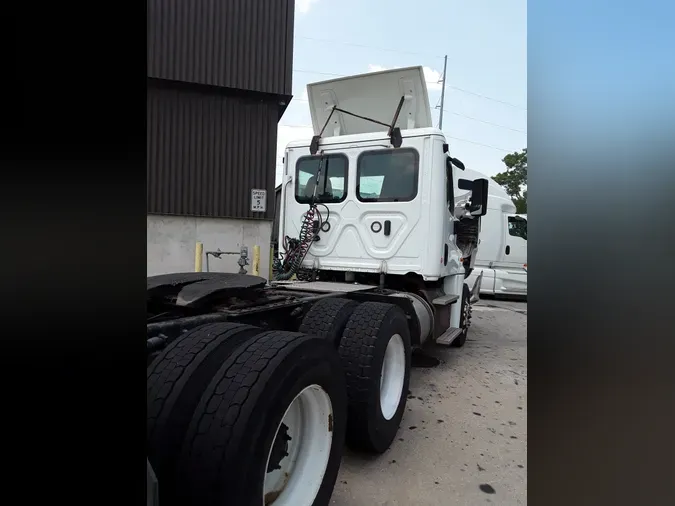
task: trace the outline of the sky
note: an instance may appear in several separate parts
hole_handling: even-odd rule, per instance
[[[279,123],[276,182],[280,182],[284,147],[291,141],[311,138],[312,132],[306,89],[308,83],[327,80],[342,75],[352,75],[377,70],[422,65],[424,69],[434,124],[438,126],[441,86],[438,82],[443,70],[443,55],[448,57],[443,127],[452,155],[460,159],[470,168],[491,176],[506,169],[501,159],[507,154],[527,147],[527,6],[526,0],[418,0],[412,4],[397,4],[388,0],[296,0],[293,73],[293,98]]]

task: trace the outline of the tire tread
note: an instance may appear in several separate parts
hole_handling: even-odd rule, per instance
[[[253,412],[260,402],[265,402],[266,385],[272,376],[296,348],[306,342],[314,340],[323,341],[316,336],[286,331],[267,331],[261,333],[235,351],[221,368],[205,392],[192,420],[183,445],[183,463],[188,486],[182,495],[188,494],[194,505],[212,504],[220,485],[219,475],[223,468],[240,462],[240,455],[250,450],[241,448],[246,434],[250,428],[248,423]],[[336,356],[335,363],[340,365]]]
[[[374,365],[375,359],[376,344],[381,325],[391,312],[399,312],[405,316],[402,310],[394,304],[368,301],[361,304],[356,308],[348,322],[339,346],[339,352],[345,371],[349,404],[349,411],[347,431],[347,439],[353,447],[371,452],[379,452],[383,450],[376,448],[367,430],[369,419],[370,390],[374,381],[378,381],[382,370]],[[400,402],[405,403],[405,391]]]
[[[206,357],[204,353],[209,347],[221,337],[227,339],[245,330],[251,330],[255,328],[247,325],[228,323],[213,323],[198,327],[172,342],[153,362],[147,369],[147,388],[148,410],[147,417],[148,439],[152,438],[157,426],[159,418],[166,412],[167,402],[184,377],[194,371]]]
[[[334,340],[337,347],[345,326],[348,321],[350,316],[359,304],[358,302],[348,299],[342,298],[330,298],[320,300],[312,306],[303,319],[299,329],[300,332],[314,335]]]

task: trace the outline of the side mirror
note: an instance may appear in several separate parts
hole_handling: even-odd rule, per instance
[[[451,166],[454,165],[458,168],[463,171],[465,170],[465,165],[459,159],[451,157],[447,157],[446,160],[446,165],[448,170],[451,170]]]
[[[391,136],[391,144],[392,144],[394,148],[400,148],[402,144],[402,135],[399,127],[396,127],[392,129]]]
[[[471,204],[469,211],[472,216],[484,216],[487,212],[488,188],[489,183],[487,179],[477,179],[473,181]]]
[[[458,180],[458,187],[459,189],[472,191],[474,186],[473,187],[474,181],[469,180],[461,178],[459,179]]]
[[[320,135],[315,135],[314,137],[313,135],[310,145],[310,155],[314,155],[318,152],[321,138]]]

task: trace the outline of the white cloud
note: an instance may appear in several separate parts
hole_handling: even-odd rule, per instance
[[[441,72],[426,66],[423,66],[423,71],[428,90],[439,91],[442,89],[442,85],[439,81],[441,77]],[[368,72],[378,72],[388,70],[387,68],[381,65],[373,64],[368,64]]]
[[[382,71],[387,70],[387,68],[383,66],[374,64],[369,64],[368,67],[368,72],[378,72]]]
[[[300,140],[310,140],[314,134],[313,133],[313,129],[310,125],[304,126],[296,126],[278,125],[278,140],[277,153],[280,160],[283,157],[285,148],[290,142]]]
[[[319,0],[296,0],[295,4],[297,12],[301,13],[302,14],[306,14],[310,9],[312,5],[318,1]]]
[[[441,79],[441,72],[433,69],[429,67],[425,66],[423,70],[428,89],[433,90],[440,91],[442,88],[442,83],[438,81]]]

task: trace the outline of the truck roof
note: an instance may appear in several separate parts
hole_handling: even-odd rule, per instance
[[[386,131],[378,131],[376,132],[347,135],[322,137],[320,145],[325,146],[367,141],[382,141],[388,144],[391,142]],[[426,136],[433,135],[444,137],[443,131],[435,127],[427,127],[425,128],[419,128],[408,130],[402,130],[401,133],[404,140],[403,144],[405,147],[405,138]],[[311,138],[292,141],[287,145],[287,149],[310,147]]]

